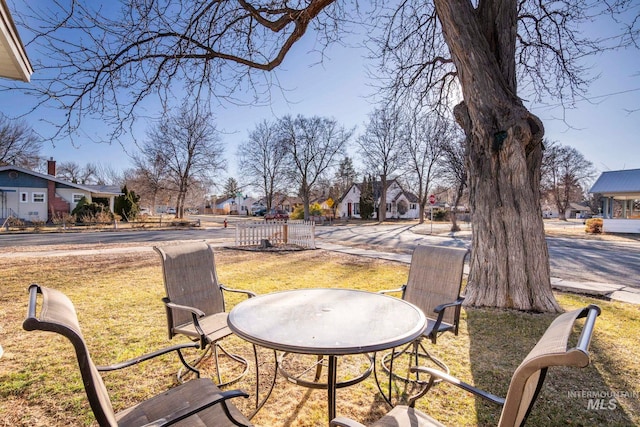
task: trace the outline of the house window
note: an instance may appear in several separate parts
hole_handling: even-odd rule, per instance
[[[389,212],[391,211],[392,207],[391,203],[387,203],[386,206],[386,211]]]
[[[27,203],[28,201],[28,193],[26,192],[21,192],[20,195],[20,202],[23,203]]]
[[[360,210],[359,203],[354,203],[354,210],[353,214],[355,215],[359,215],[360,214]]]
[[[410,209],[413,210],[417,209],[417,204],[415,203],[411,203],[410,205]]]
[[[80,201],[84,196],[84,194],[74,193],[72,196],[73,203],[77,204],[77,203],[81,202]]]
[[[35,203],[44,203],[45,201],[45,193],[43,192],[33,192],[32,195],[32,202]]]

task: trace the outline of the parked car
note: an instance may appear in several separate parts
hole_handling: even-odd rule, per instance
[[[252,215],[255,216],[264,216],[266,213],[266,207],[258,207],[260,208],[252,209]]]
[[[176,209],[174,208],[168,208],[166,212],[168,214],[176,214]]]
[[[264,215],[265,220],[285,220],[285,221],[289,219],[289,215],[286,211],[274,209],[273,209]]]

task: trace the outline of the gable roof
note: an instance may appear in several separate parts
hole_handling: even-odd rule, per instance
[[[403,193],[410,203],[418,203],[418,197],[414,194],[410,192],[404,190],[396,178],[393,178],[386,181],[386,187],[387,191],[394,183],[400,188],[400,192],[396,196],[394,200],[397,200]],[[380,181],[373,181],[373,194],[374,200],[378,200],[381,196],[382,182]],[[359,183],[353,183],[344,193],[337,201],[342,202],[351,189],[355,187],[361,194],[364,182]]]
[[[589,191],[589,193],[600,193],[606,196],[629,196],[640,197],[640,169],[631,169],[629,170],[623,170],[603,172],[593,185]]]
[[[37,172],[17,166],[11,165],[6,165],[4,166],[0,166],[0,172],[11,171],[11,170],[30,175],[46,180],[55,182],[64,185],[91,193],[96,193],[110,195],[121,195],[122,193],[118,186],[101,185],[90,185],[78,184],[63,180],[51,175]]]

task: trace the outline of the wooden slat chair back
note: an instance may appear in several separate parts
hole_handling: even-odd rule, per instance
[[[177,351],[183,348],[198,346],[195,344],[177,345],[169,347],[110,366],[98,367],[94,364],[81,331],[75,308],[69,298],[60,291],[34,284],[29,287],[29,304],[27,317],[23,323],[23,328],[28,331],[44,331],[57,333],[67,338],[74,347],[86,394],[96,420],[100,426],[141,426],[149,424],[156,426],[171,425],[186,426],[251,426],[250,422],[227,400],[234,397],[248,397],[246,393],[236,390],[222,392],[210,379],[199,379],[187,382],[115,414],[111,401],[100,372],[122,369],[170,352]],[[41,295],[40,314],[37,313],[38,295]]]

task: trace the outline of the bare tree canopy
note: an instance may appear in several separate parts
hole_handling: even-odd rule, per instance
[[[264,121],[259,123],[249,134],[248,140],[240,145],[237,152],[242,178],[248,180],[245,184],[251,185],[266,197],[266,208],[271,209],[276,192],[285,190],[286,174],[284,167],[287,152],[283,144],[281,144],[279,130],[277,123]]]
[[[452,205],[451,216],[452,225],[450,230],[453,232],[460,230],[457,220],[458,207],[462,198],[464,191],[467,186],[467,169],[465,165],[466,153],[465,155],[466,145],[462,137],[456,139],[455,137],[445,142],[443,149],[443,170],[445,178],[455,189],[454,197]]]
[[[403,117],[399,109],[390,106],[386,106],[374,110],[370,115],[363,134],[357,140],[358,147],[367,171],[375,176],[374,179],[379,177],[381,182],[380,201],[377,218],[380,222],[386,220],[386,191],[388,179],[397,172],[402,162],[401,149],[407,128],[402,122]]]
[[[58,136],[72,135],[89,115],[109,122],[114,128],[113,139],[127,130],[139,116],[147,98],[156,96],[166,107],[181,91],[205,98],[213,96],[236,102],[255,102],[257,98],[241,99],[246,94],[261,95],[274,77],[265,72],[280,66],[291,47],[311,28],[321,46],[337,39],[336,16],[344,17],[346,12],[333,0],[305,0],[278,2],[187,0],[81,2],[74,0],[63,0],[46,5],[30,5],[28,15],[17,18],[37,36],[26,46],[42,51],[49,62],[33,64],[38,71],[27,91],[40,97],[40,104],[52,105],[65,111],[64,123],[59,123]]]
[[[149,172],[150,177],[154,182],[158,177],[155,172],[161,171],[165,174],[161,181],[165,190],[171,191],[176,195],[175,204],[177,217],[183,218],[185,203],[189,190],[195,186],[198,190],[203,186],[212,183],[217,173],[225,169],[226,165],[223,156],[223,148],[211,113],[196,106],[185,106],[176,113],[166,117],[149,130],[147,139],[142,148],[142,169]]]
[[[465,134],[473,236],[466,304],[552,312],[560,309],[551,291],[548,254],[539,206],[543,123],[525,107],[524,98],[550,95],[566,103],[581,96],[590,79],[582,59],[606,49],[627,45],[636,46],[639,25],[637,0],[614,0],[599,2],[564,0],[409,0],[393,3],[381,2],[372,21],[382,33],[378,50],[382,67],[388,71],[382,82],[394,98],[408,97],[415,103],[444,105],[452,109]],[[85,118],[92,115],[115,125],[115,137],[134,121],[150,94],[167,104],[174,101],[174,91],[182,89],[196,98],[232,97],[251,87],[251,94],[261,95],[262,71],[275,69],[305,32],[314,33],[320,45],[335,40],[338,28],[348,12],[341,2],[330,0],[263,1],[124,1],[116,14],[114,4],[96,5],[66,0],[35,11],[27,20],[36,34],[35,42],[56,61],[43,65],[44,81],[35,83],[32,89],[67,113],[59,131],[71,135]],[[617,38],[592,38],[583,30],[599,15],[619,19],[628,11]]]
[[[409,183],[411,189],[417,194],[418,198],[420,217],[420,223],[424,222],[425,210],[432,187],[432,182],[439,172],[445,172],[440,166],[445,152],[445,146],[450,140],[455,138],[455,134],[452,128],[455,126],[451,119],[447,120],[432,111],[415,111],[407,108],[403,113],[406,130],[406,134],[402,142],[402,157],[404,161],[405,178]]]
[[[42,147],[41,141],[28,125],[22,120],[15,121],[11,120],[0,114],[0,165],[10,164],[31,169],[35,169],[40,161],[40,151]]]
[[[545,152],[543,157],[542,174],[543,189],[549,193],[558,211],[560,220],[566,220],[566,213],[571,203],[583,201],[586,190],[596,174],[593,164],[584,157],[577,149],[554,142],[545,141]]]
[[[98,184],[98,169],[96,165],[89,163],[83,166],[76,162],[68,161],[70,162],[63,162],[58,165],[56,169],[56,176],[67,181],[78,184]]]
[[[495,67],[485,71],[503,73],[513,95],[526,96],[528,101],[560,100],[566,107],[581,99],[595,76],[589,76],[589,66],[585,59],[609,50],[627,47],[640,47],[640,8],[633,0],[617,0],[602,2],[563,0],[545,2],[537,0],[513,1],[486,0],[477,2],[462,0],[450,2],[451,12],[475,13],[476,18],[463,24],[476,26],[488,48],[502,53]],[[438,1],[411,0],[398,4],[385,2],[376,16],[377,28],[385,30],[372,40],[371,55],[380,61],[382,88],[394,94],[394,98],[408,97],[429,104],[451,102],[460,98],[459,76],[465,70],[459,70],[446,40],[442,18],[437,12]],[[618,24],[618,34],[597,35],[593,26],[594,21],[606,14]],[[492,25],[491,19],[501,19]]]
[[[465,148],[472,215],[473,236],[466,304],[477,306],[492,306],[541,311],[558,311],[559,307],[551,291],[548,254],[539,204],[544,128],[541,121],[527,110],[522,99],[523,94],[536,100],[549,95],[568,103],[583,94],[590,80],[583,62],[587,56],[625,44],[625,39],[592,39],[582,29],[599,15],[608,14],[614,17],[637,6],[626,0],[599,3],[562,0],[552,2],[483,0],[434,0],[430,2],[411,0],[387,8],[389,12],[381,14],[378,28],[387,28],[377,40],[377,50],[384,76],[383,87],[393,99],[403,99],[420,105],[452,108],[456,119],[466,134]],[[630,35],[636,21],[631,26],[620,29]]]
[[[291,181],[295,183],[304,204],[304,219],[309,220],[309,209],[312,193],[316,184],[326,175],[339,159],[344,152],[347,142],[354,132],[338,125],[337,120],[319,117],[306,117],[299,115],[295,117],[286,116],[279,120],[280,142],[287,154],[287,168]]]

